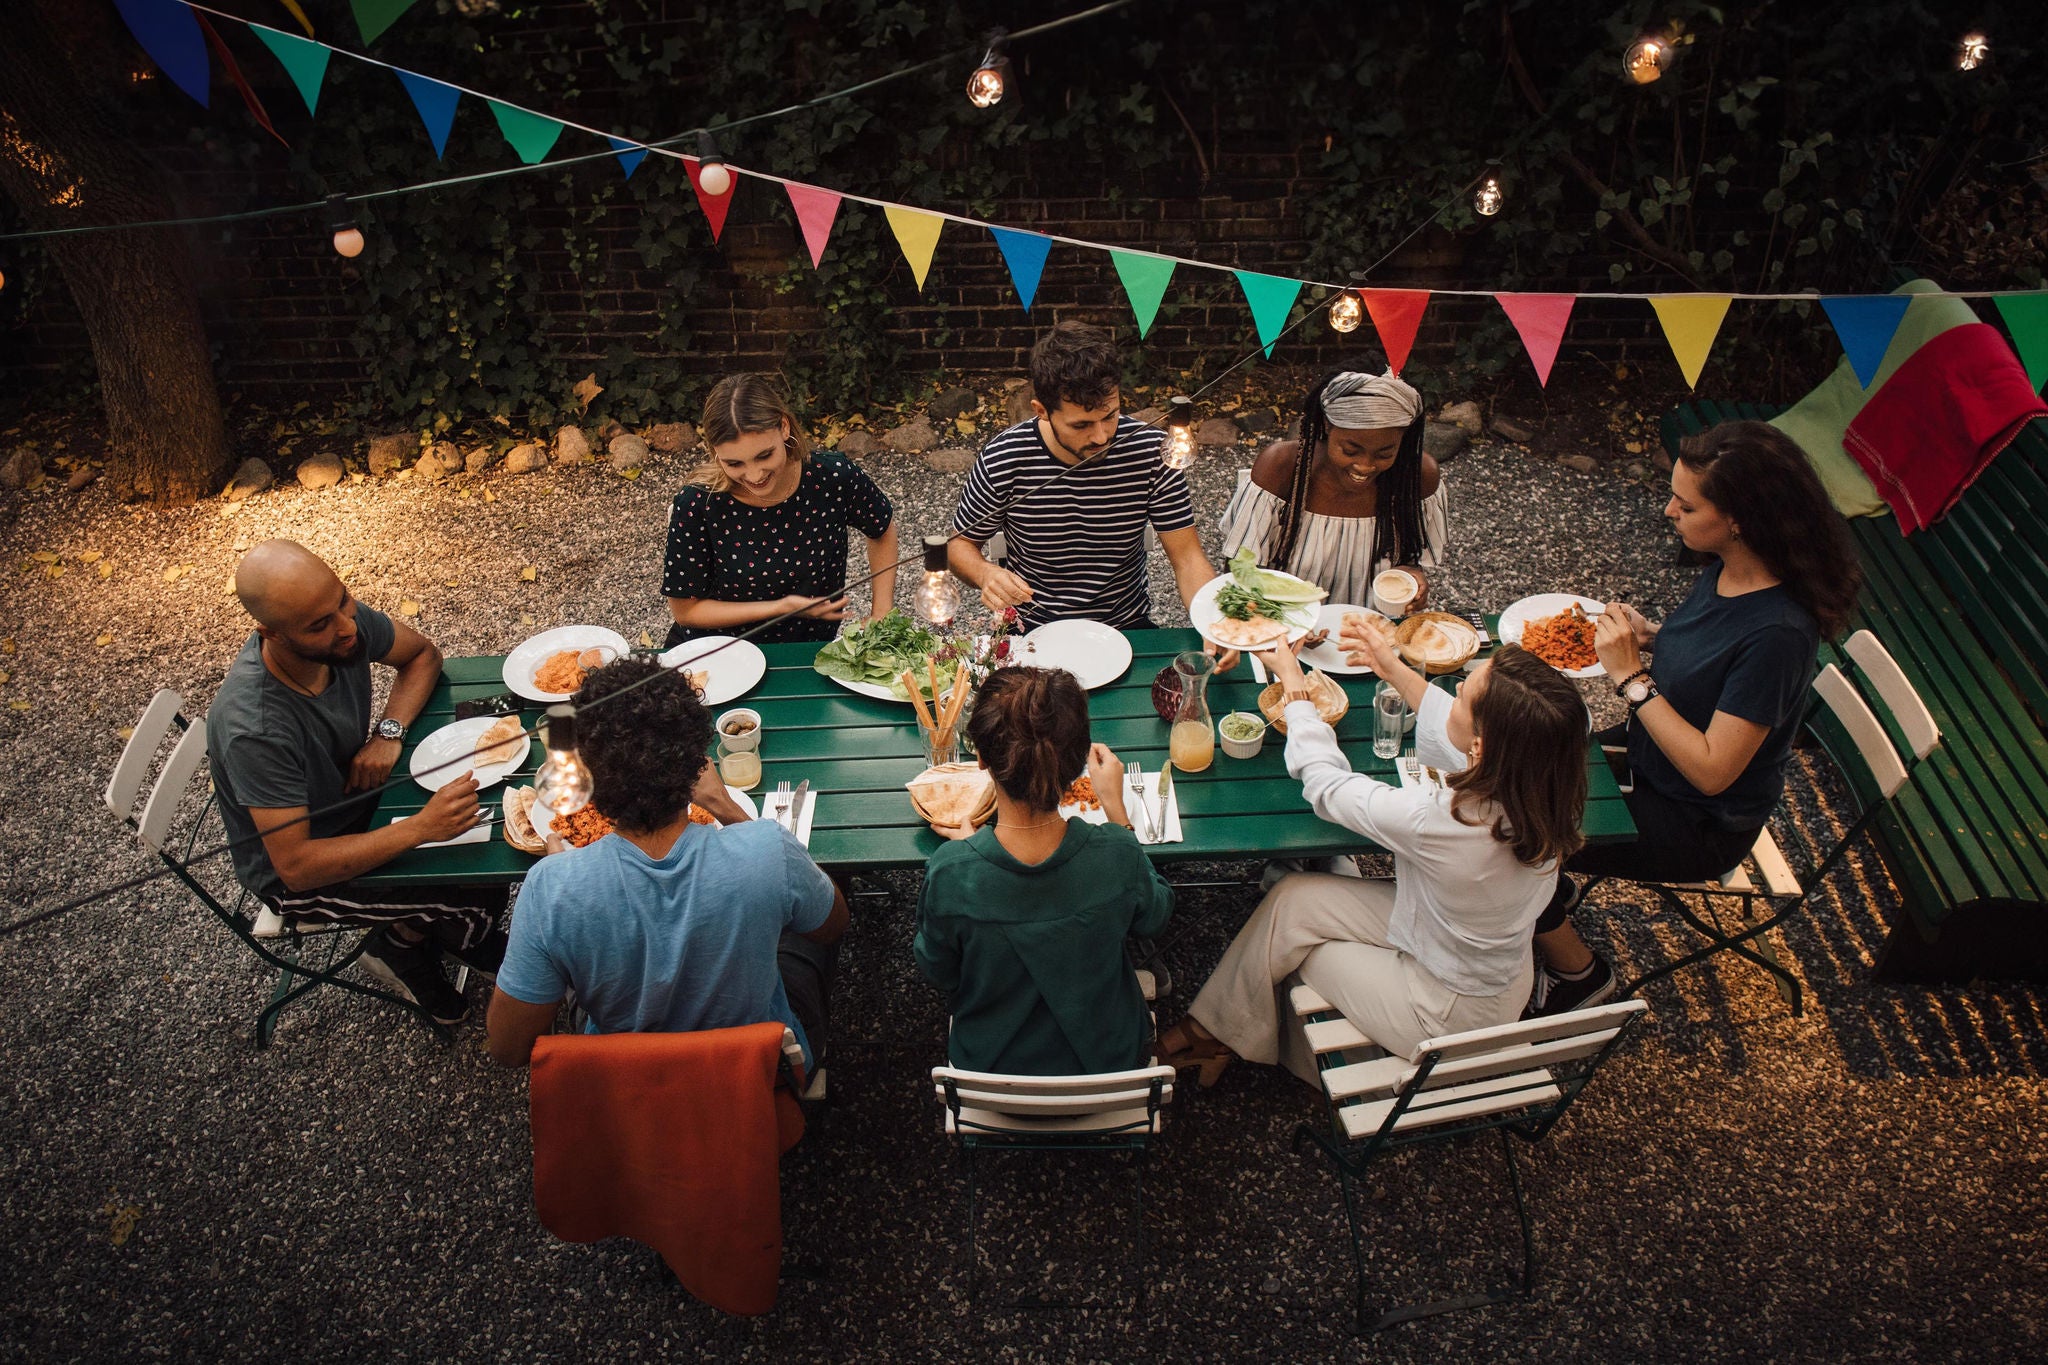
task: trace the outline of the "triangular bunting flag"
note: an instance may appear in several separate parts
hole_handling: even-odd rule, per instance
[[[1860,384],[1867,388],[1880,366],[1887,348],[1912,300],[1911,295],[1860,295],[1856,296],[1823,296],[1820,301],[1841,342]]]
[[[365,45],[371,44],[414,4],[416,0],[351,0],[351,6]]]
[[[1170,259],[1154,255],[1111,250],[1112,261],[1131,305],[1143,340],[1152,325],[1175,268],[1175,263]]]
[[[1664,333],[1689,387],[1696,390],[1698,378],[1731,303],[1729,295],[1678,294],[1652,297],[1650,301],[1661,323]]]
[[[648,154],[646,147],[617,138],[608,136],[607,140],[617,154],[617,159],[624,169],[625,176],[629,179]]]
[[[420,114],[438,158],[443,154],[461,92],[456,87],[399,69],[397,74]]]
[[[822,188],[794,183],[786,183],[785,188],[807,245],[815,268],[819,265],[841,202],[840,194]]]
[[[1391,371],[1398,375],[1408,359],[1430,296],[1429,291],[1365,289],[1359,291],[1377,332]]]
[[[204,108],[209,106],[211,72],[207,56],[207,45],[194,12],[179,0],[115,0],[116,6],[137,42],[169,79]]]
[[[288,149],[290,145],[276,130],[267,110],[241,70],[231,51],[205,16],[194,11],[208,43],[254,119],[267,132]]]
[[[1053,240],[1043,235],[990,226],[990,231],[1003,255],[1024,309],[1029,313]]]
[[[895,205],[885,205],[885,215],[904,255],[911,267],[918,289],[922,289],[945,220],[939,216]]]
[[[560,135],[564,125],[559,121],[493,100],[487,101],[503,135],[524,164],[532,165],[544,160]]]
[[[1244,271],[1234,271],[1235,275],[1252,311],[1257,332],[1264,348],[1264,354],[1270,359],[1275,344],[1301,288],[1301,281]]]
[[[1545,387],[1577,296],[1566,294],[1495,294],[1496,300],[1510,318],[1528,353],[1541,385]]]
[[[317,114],[317,104],[331,52],[325,45],[291,34],[252,23],[248,26],[254,34],[273,54],[284,68],[298,90],[310,114]]]
[[[2029,383],[2038,392],[2048,380],[2048,292],[1995,294],[1994,301],[2009,331],[2013,345],[2025,369]]]
[[[683,157],[686,171],[701,208],[710,224],[715,242],[719,240],[738,182],[738,175],[732,175],[731,184],[723,195],[715,196],[707,194],[701,183],[701,164],[697,158]]]
[[[290,12],[304,30],[306,35],[309,39],[314,37],[314,28],[310,20],[297,0],[279,0],[280,5]]]

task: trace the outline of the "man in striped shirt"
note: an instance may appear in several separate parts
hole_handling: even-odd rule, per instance
[[[1093,619],[1119,629],[1152,628],[1143,534],[1148,523],[1157,531],[1184,603],[1217,574],[1199,545],[1186,478],[1161,462],[1165,431],[1120,415],[1119,358],[1108,332],[1083,324],[1063,321],[1038,341],[1030,357],[1033,417],[1004,430],[984,445],[969,473],[953,523],[948,558],[954,573],[980,589],[983,602],[994,612],[1015,606],[1026,630],[1064,617]],[[1003,565],[985,559],[981,547],[999,531],[1009,548]]]

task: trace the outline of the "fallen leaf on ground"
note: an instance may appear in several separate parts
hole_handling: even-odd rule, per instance
[[[643,647],[652,647],[654,643],[650,632],[644,630],[640,633],[639,640],[639,644]]]
[[[536,582],[538,573],[537,566],[527,565],[520,570],[519,579],[523,582]]]
[[[134,732],[134,727],[130,726],[124,726],[117,729],[117,736],[125,742],[133,738]]]
[[[22,712],[31,709],[31,703],[26,700],[16,700],[9,703],[11,709],[18,712]]]
[[[521,613],[519,620],[519,624],[523,626],[528,626],[534,624],[534,617],[529,613]]]
[[[185,565],[174,565],[164,570],[163,579],[164,583],[174,583],[192,571],[193,565]]]
[[[399,606],[399,611],[401,615],[409,617],[416,617],[420,615],[423,609],[419,602],[409,599],[404,599]]]
[[[101,1209],[101,1213],[111,1217],[110,1238],[113,1245],[117,1247],[124,1245],[131,1237],[142,1214],[141,1208],[133,1205],[118,1207],[111,1201]]]
[[[1625,443],[1624,447],[1627,453],[1636,454],[1640,454],[1644,452],[1645,446],[1643,442],[1639,441],[1630,441]]]
[[[95,638],[95,645],[102,647],[111,644],[114,638],[112,632],[103,632]]]
[[[0,655],[12,655],[16,653],[17,647],[15,639],[11,637],[0,638]]]
[[[459,580],[451,578],[444,580],[444,586],[453,588],[459,586]]]
[[[96,572],[101,579],[109,578],[115,569],[111,561],[101,560],[96,565]]]
[[[955,418],[956,429],[963,435],[972,435],[978,426],[971,417],[963,415]]]
[[[11,680],[11,673],[5,670],[0,670],[0,686]]]
[[[95,563],[101,561],[104,557],[102,552],[95,550],[87,550],[79,553],[76,557],[82,563]]]
[[[637,480],[641,473],[639,469],[618,470],[620,477],[630,480]]]
[[[572,391],[579,400],[581,408],[585,413],[596,396],[604,391],[602,386],[596,383],[594,372],[574,385]]]
[[[53,579],[62,577],[68,567],[61,564],[50,564],[43,567],[46,577]]]
[[[482,500],[487,503],[496,502],[496,495],[491,490],[485,489],[482,494]]]
[[[32,553],[31,559],[47,565],[59,563],[60,557],[56,553],[47,551],[40,551]]]

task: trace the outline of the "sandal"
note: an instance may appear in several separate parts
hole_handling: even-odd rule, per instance
[[[1176,1069],[1199,1068],[1198,1083],[1202,1089],[1212,1088],[1230,1063],[1236,1059],[1236,1054],[1220,1040],[1198,1034],[1198,1026],[1190,1016],[1166,1030],[1159,1038],[1155,1057],[1159,1064],[1171,1066]]]

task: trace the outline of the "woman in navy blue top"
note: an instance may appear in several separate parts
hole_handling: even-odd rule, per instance
[[[865,538],[872,584],[872,617],[887,615],[894,593],[897,534],[892,505],[872,479],[841,454],[814,450],[770,376],[742,373],[719,381],[707,396],[701,431],[712,458],[673,501],[661,586],[675,621],[666,639],[669,647],[700,635],[729,633],[798,609],[814,598],[830,598],[751,638],[760,643],[831,640],[847,609],[848,528]]]
[[[1633,790],[1626,798],[1639,835],[1634,843],[1587,847],[1569,861],[1571,872],[1661,882],[1716,878],[1741,862],[1777,803],[1822,639],[1837,633],[1849,616],[1862,577],[1846,528],[1797,444],[1765,422],[1733,422],[1712,428],[1686,441],[1671,474],[1672,496],[1664,511],[1689,549],[1714,556],[1682,605],[1659,626],[1622,603],[1611,603],[1597,626],[1595,652],[1630,710],[1625,732]],[[1561,872],[1557,894],[1537,925],[1536,942],[1544,962],[1536,1003],[1537,1013],[1556,1013],[1603,1001],[1616,989],[1613,973],[1581,940],[1567,918],[1581,895],[1580,885]]]

